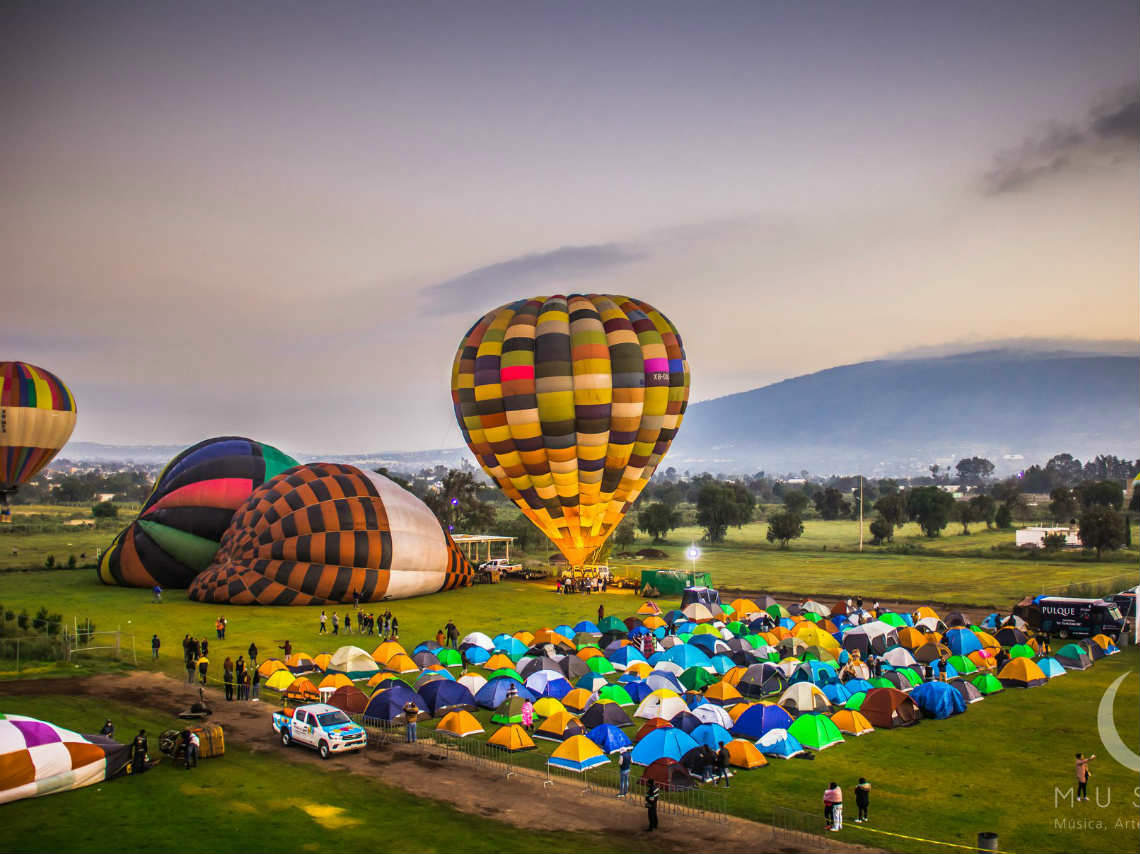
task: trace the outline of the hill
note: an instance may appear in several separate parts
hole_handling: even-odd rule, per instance
[[[1129,458],[1139,456],[1140,358],[1069,352],[1031,352],[1003,349],[928,358],[888,359],[841,366],[716,399],[692,404],[666,462],[679,470],[729,472],[766,470],[771,473],[807,469],[814,473],[918,474],[935,462],[947,465],[974,454],[992,459],[1001,475],[1043,461],[1063,450],[1083,459],[1105,452]]]

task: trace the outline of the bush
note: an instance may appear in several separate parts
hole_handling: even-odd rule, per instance
[[[997,510],[995,516],[995,524],[1000,529],[1008,529],[1012,527],[1012,513],[1007,505],[1003,503]]]
[[[1047,551],[1054,552],[1064,547],[1066,543],[1066,535],[1061,533],[1047,534],[1043,537],[1043,548]]]
[[[107,501],[96,504],[92,508],[92,515],[96,518],[106,518],[113,519],[118,517],[118,507],[111,502]]]
[[[893,540],[894,526],[888,521],[880,516],[871,522],[870,527],[870,532],[872,535],[872,545],[878,546]]]
[[[46,630],[48,622],[48,613],[46,607],[41,606],[32,621],[32,629],[37,632],[42,632]]]
[[[52,569],[55,565],[55,559],[54,555],[48,555],[45,560],[44,563],[45,568]]]
[[[5,620],[10,622],[15,619],[15,615],[13,611],[9,609],[4,612],[4,616]]]
[[[68,556],[67,567],[70,569],[75,569],[77,565],[77,560],[76,555],[72,554]]]
[[[22,630],[27,630],[29,622],[29,616],[26,609],[22,609],[17,618],[17,625]]]

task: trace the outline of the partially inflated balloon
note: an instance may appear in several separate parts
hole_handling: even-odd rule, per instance
[[[297,465],[297,461],[270,445],[239,437],[219,437],[202,441],[176,455],[161,472],[137,519],[116,537],[99,562],[99,577],[104,583],[128,586],[187,588],[195,576],[211,564],[236,509],[242,506],[256,487],[286,469]]]
[[[255,490],[232,520],[213,564],[195,579],[188,592],[191,599],[204,602],[238,604],[296,605],[346,603],[356,597],[365,602],[412,597],[472,584],[475,571],[422,500],[381,475],[344,465],[316,463],[292,468]]]
[[[456,417],[469,447],[502,490],[574,565],[580,565],[605,541],[650,479],[677,432],[687,404],[690,376],[681,339],[671,321],[650,305],[630,297],[606,295],[560,295],[519,300],[489,312],[472,327],[462,340],[452,368],[452,394]]]
[[[32,478],[52,459],[68,440],[75,426],[77,414],[75,401],[65,384],[50,372],[23,362],[0,362],[0,498]]]

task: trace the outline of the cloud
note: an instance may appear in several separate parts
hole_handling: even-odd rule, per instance
[[[639,261],[646,257],[645,251],[622,244],[611,243],[598,245],[566,246],[547,252],[529,254],[475,269],[426,288],[421,292],[425,311],[448,313],[491,308],[494,302],[531,295],[535,292],[555,293],[565,282],[585,278]]]
[[[983,178],[983,192],[991,196],[1022,190],[1047,177],[1097,162],[1135,155],[1136,146],[1140,141],[1140,96],[1134,86],[1117,93],[1091,109],[1083,121],[1076,123],[1053,122],[1025,140],[1017,147],[999,153]]]

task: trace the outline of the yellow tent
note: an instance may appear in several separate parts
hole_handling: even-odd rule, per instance
[[[561,701],[565,708],[581,713],[596,699],[595,695],[583,688],[576,688],[566,694]]]
[[[704,695],[711,703],[725,707],[742,702],[743,698],[740,692],[731,684],[724,680],[711,685],[705,690]]]
[[[511,724],[500,727],[488,740],[488,745],[510,752],[514,752],[535,749],[535,744],[526,731],[519,724]]]
[[[266,679],[276,672],[286,669],[284,663],[276,659],[269,659],[261,663],[257,669],[262,678]]]
[[[534,714],[545,718],[560,712],[566,712],[565,708],[562,702],[552,697],[544,697],[537,700],[533,705]]]
[[[626,673],[632,673],[642,678],[647,677],[652,671],[652,666],[646,662],[640,661],[633,661],[626,669]]]
[[[580,720],[569,712],[564,710],[547,717],[535,730],[535,737],[561,741],[565,738],[567,729],[573,727],[573,734],[580,734],[585,731]]]
[[[368,681],[366,686],[371,687],[376,686],[383,682],[393,679],[398,679],[395,673],[388,672],[380,672],[373,675]]]
[[[462,737],[485,732],[477,719],[470,712],[463,710],[449,712],[442,718],[436,728],[436,732],[453,736]]]
[[[401,674],[405,673],[418,672],[419,669],[412,659],[405,654],[397,654],[390,659],[386,664],[389,669]]]
[[[331,674],[324,677],[317,686],[318,691],[334,690],[340,687],[353,685],[352,681],[346,676],[342,674]]]
[[[942,620],[938,613],[928,606],[921,606],[913,612],[912,616],[915,622],[921,619],[930,618],[940,621]]]
[[[331,659],[330,655],[326,653],[321,653],[314,657],[313,662],[316,667],[321,671],[324,672],[328,670]]]
[[[1109,646],[1113,645],[1113,642],[1111,638],[1104,634],[1097,634],[1092,637],[1092,640],[1100,646],[1106,652]],[[1036,640],[1036,637],[1029,642],[1033,645]]]
[[[635,613],[639,616],[659,616],[663,613],[661,609],[656,603],[651,600],[646,600],[637,610]]]
[[[832,715],[831,720],[841,733],[859,736],[872,732],[874,728],[867,719],[859,711],[843,709]]]
[[[731,602],[729,606],[733,609],[733,615],[738,620],[744,620],[750,614],[759,613],[763,610],[752,600],[748,598],[737,598]]]
[[[551,754],[548,764],[580,773],[591,768],[608,763],[608,759],[603,752],[594,742],[584,735],[579,735],[572,736],[561,743]]]
[[[995,653],[1002,648],[1000,643],[991,635],[983,631],[976,631],[975,635],[985,649],[991,650]]]
[[[395,656],[399,654],[407,655],[406,650],[398,642],[389,640],[382,643],[373,651],[372,658],[378,662],[385,665]]]
[[[481,666],[489,671],[501,669],[508,669],[512,671],[516,669],[514,662],[504,654],[500,653],[495,653]]]
[[[767,760],[752,742],[738,738],[727,742],[727,747],[730,764],[735,767],[739,767],[747,769],[761,767],[767,764]]]
[[[824,629],[809,621],[805,621],[793,627],[792,634],[796,639],[802,641],[808,646],[818,646],[826,650],[837,652],[840,648],[835,638]]]
[[[287,669],[281,668],[272,673],[268,679],[264,683],[266,688],[274,691],[283,692],[287,690],[290,685],[297,678]]]

